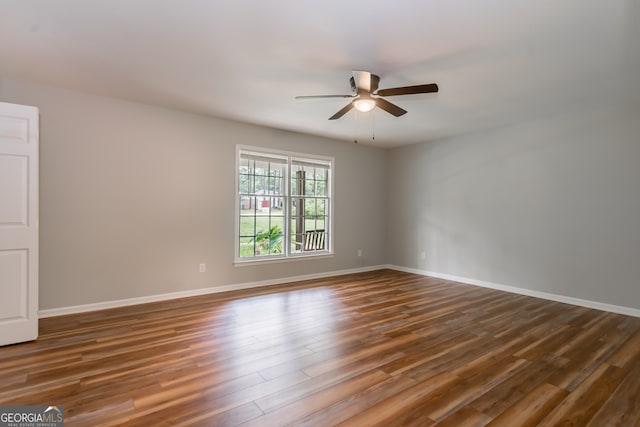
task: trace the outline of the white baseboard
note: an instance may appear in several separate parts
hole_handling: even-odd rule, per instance
[[[392,265],[384,265],[385,268],[437,278],[503,291],[523,295],[564,303],[610,312],[637,317],[640,317],[640,309],[603,303],[599,302],[532,290],[494,283],[452,275]]]
[[[319,273],[297,276],[292,276],[274,279],[190,290],[96,303],[57,308],[40,310],[39,317],[43,318],[101,310],[188,297],[238,290],[269,286],[299,281],[316,279],[377,270],[386,268],[431,277],[443,279],[523,295],[610,312],[637,317],[640,317],[640,309],[609,304],[510,286],[452,275],[393,265],[379,265],[360,268]]]
[[[39,310],[38,314],[39,318],[43,318],[94,311],[100,310],[168,300],[223,292],[269,286],[292,282],[316,279],[372,271],[384,268],[386,266],[370,266],[360,268],[286,277],[274,279],[205,288],[161,294],[95,303],[56,308]]]

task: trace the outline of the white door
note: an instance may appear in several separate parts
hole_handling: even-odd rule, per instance
[[[38,334],[38,226],[39,114],[37,108],[0,102],[0,345],[4,345],[36,339]]]

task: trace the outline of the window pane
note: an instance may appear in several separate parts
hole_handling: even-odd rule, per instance
[[[238,189],[240,194],[249,194],[253,193],[253,175],[245,174],[240,174],[239,177],[239,189]]]
[[[240,220],[240,237],[254,236],[256,233],[256,216],[249,216],[241,215]]]
[[[305,187],[304,191],[305,191],[304,195],[308,195],[311,196],[315,195],[315,180],[311,179],[306,179],[305,182]]]
[[[272,197],[271,199],[270,197],[271,213],[273,215],[284,215],[284,199],[279,197]]]
[[[272,174],[268,179],[268,194],[270,194],[272,195],[277,193],[276,188],[276,179]]]
[[[316,216],[316,205],[317,201],[314,199],[306,199],[305,202],[305,217],[310,218],[312,218]]]
[[[327,213],[328,199],[324,199],[328,194],[328,184],[331,170],[328,161],[293,157],[256,150],[240,150],[238,157],[238,194],[237,214],[239,218],[238,240],[240,258],[274,256],[286,256],[290,253],[296,253],[323,250],[327,247],[324,242],[325,234],[314,230],[324,230],[328,220]],[[285,236],[289,236],[289,241],[285,241]],[[297,195],[303,197],[291,197]]]
[[[304,247],[304,234],[299,230],[295,231],[297,232],[292,232],[291,237],[291,251],[294,252],[302,252]]]
[[[243,194],[249,193],[249,188],[250,178],[248,175],[244,174],[240,174],[239,179],[239,191],[241,194],[245,193]]]
[[[305,232],[311,231],[315,231],[316,229],[316,223],[315,219],[307,219],[304,221],[305,225]]]
[[[322,199],[317,199],[316,202],[316,207],[317,207],[316,211],[316,215],[320,217],[325,215],[326,211],[326,200]]]
[[[252,206],[252,198],[247,196],[243,196],[241,197],[240,198],[240,206],[241,214],[246,214],[250,212],[244,212],[246,211],[250,211]]]
[[[271,217],[271,228],[276,227],[278,231],[278,234],[283,234],[284,226],[284,217],[282,216],[275,216]]]
[[[252,257],[255,255],[253,237],[241,237],[240,239],[239,250],[240,254],[239,252],[240,257]]]
[[[265,215],[256,214],[255,218],[254,216],[255,222],[255,231],[254,235],[258,235],[257,234],[266,232],[269,228],[269,216]]]
[[[262,175],[255,175],[254,180],[254,193],[257,194],[264,194],[264,180]]]
[[[291,194],[294,195],[303,195],[305,190],[306,176],[304,170],[299,170],[292,174],[291,181],[291,189],[292,187]]]
[[[256,175],[266,175],[268,170],[268,168],[269,162],[260,160],[255,162],[255,171]]]
[[[272,226],[257,233],[255,237],[256,255],[261,256],[277,254],[283,254],[283,240],[284,236],[280,227],[276,226]]]

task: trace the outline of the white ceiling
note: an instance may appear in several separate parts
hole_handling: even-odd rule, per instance
[[[375,130],[375,145],[389,147],[419,142],[538,118],[607,102],[639,101],[639,43],[640,11],[639,0],[405,0],[385,1],[357,0],[237,0],[233,1],[203,0],[0,0],[0,75],[274,127],[347,140],[370,141]],[[410,112],[398,119],[378,109],[371,115],[352,111],[338,121],[326,120],[349,101],[342,99],[294,100],[295,95],[350,93],[348,80],[352,69],[368,70],[381,76],[380,88],[437,82],[440,93],[386,98]]]

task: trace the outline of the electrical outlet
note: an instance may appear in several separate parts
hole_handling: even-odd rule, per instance
[[[420,255],[421,259],[422,260],[426,260],[426,252],[424,251],[422,251]]]
[[[362,251],[363,250],[359,249],[357,251],[357,256],[360,257],[362,256]]]
[[[206,272],[206,264],[204,263],[200,263],[199,266],[199,272],[202,273]]]

